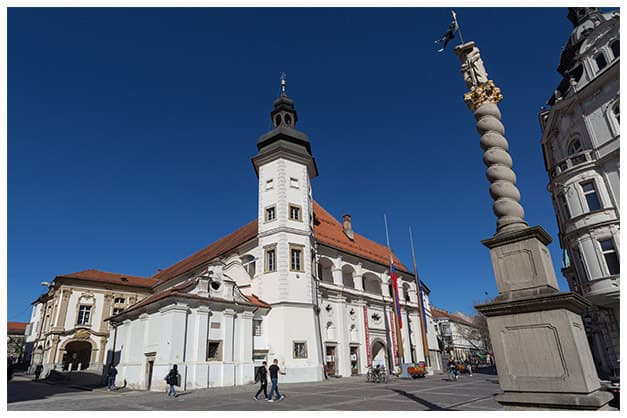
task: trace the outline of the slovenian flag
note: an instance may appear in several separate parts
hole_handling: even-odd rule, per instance
[[[393,286],[394,296],[396,302],[397,318],[398,318],[399,328],[402,328],[402,324],[400,308],[399,297],[397,278],[397,276],[394,267],[394,263],[392,258],[390,255],[391,273],[391,277]]]

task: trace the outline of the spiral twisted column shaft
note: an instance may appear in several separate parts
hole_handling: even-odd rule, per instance
[[[512,169],[513,163],[510,155],[508,143],[504,135],[504,127],[501,121],[501,115],[496,103],[486,102],[474,110],[474,116],[477,123],[477,129],[480,134],[480,146],[484,152],[483,161],[487,167],[486,176],[490,184],[490,195],[494,201],[493,211],[497,218],[497,226],[496,231],[497,235],[526,228],[528,223],[524,220],[524,210],[520,202],[520,193],[516,186],[516,175]]]
[[[524,210],[520,203],[520,193],[516,186],[516,176],[512,168],[512,159],[508,151],[509,147],[504,135],[504,127],[501,121],[501,114],[497,105],[503,98],[500,90],[489,78],[479,51],[474,42],[469,42],[455,47],[455,53],[461,58],[461,71],[469,91],[464,94],[464,100],[474,114],[478,131],[481,135],[480,144],[484,152],[483,160],[488,169],[486,175],[490,183],[490,193],[494,201],[493,211],[497,218],[497,235],[526,228],[527,224],[524,218]]]

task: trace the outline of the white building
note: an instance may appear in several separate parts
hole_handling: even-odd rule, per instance
[[[562,52],[558,71],[563,75],[563,79],[548,103],[551,108],[540,113],[540,121],[543,133],[542,144],[549,180],[548,189],[552,197],[558,221],[560,246],[565,250],[563,273],[572,291],[579,293],[594,305],[584,316],[584,322],[599,376],[604,379],[617,372],[619,356],[620,240],[619,142],[620,138],[619,93],[620,55],[619,10],[601,14],[598,8],[570,8],[568,16],[575,28]]]
[[[309,140],[305,134],[295,129],[298,115],[284,88],[271,113],[273,129],[257,139],[258,154],[252,159],[258,178],[258,218],[232,233],[153,276],[148,295],[120,312],[111,312],[105,323],[111,325],[105,346],[118,370],[118,383],[124,382],[131,388],[161,391],[165,387],[164,377],[173,364],[178,364],[184,389],[247,384],[253,381],[255,367],[277,358],[286,375],[280,378],[284,383],[324,380],[324,368],[329,375],[346,376],[365,373],[371,364],[383,364],[387,369],[400,367],[400,356],[405,363],[425,361],[416,278],[387,248],[353,232],[350,215],[345,215],[342,224],[313,200],[311,180],[318,175]],[[389,265],[391,254],[398,277],[402,326],[398,336],[394,326]],[[397,354],[397,337],[402,339],[404,352]],[[94,365],[102,366],[101,358],[96,355]]]

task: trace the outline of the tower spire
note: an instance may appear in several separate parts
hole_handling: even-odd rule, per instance
[[[281,96],[286,97],[287,97],[286,87],[287,85],[286,77],[286,73],[284,72],[282,72],[280,77],[281,83]]]

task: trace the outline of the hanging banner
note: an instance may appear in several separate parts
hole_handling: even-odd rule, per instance
[[[395,367],[399,365],[398,358],[398,347],[396,339],[396,334],[395,330],[394,321],[393,312],[389,311],[390,320],[390,324],[392,324],[391,328],[392,334],[392,342],[393,346],[392,349],[394,360]]]
[[[364,313],[364,326],[365,342],[367,358],[367,363],[368,367],[371,367],[372,363],[371,353],[371,349],[369,339],[368,313],[367,308],[366,306],[363,307]]]

